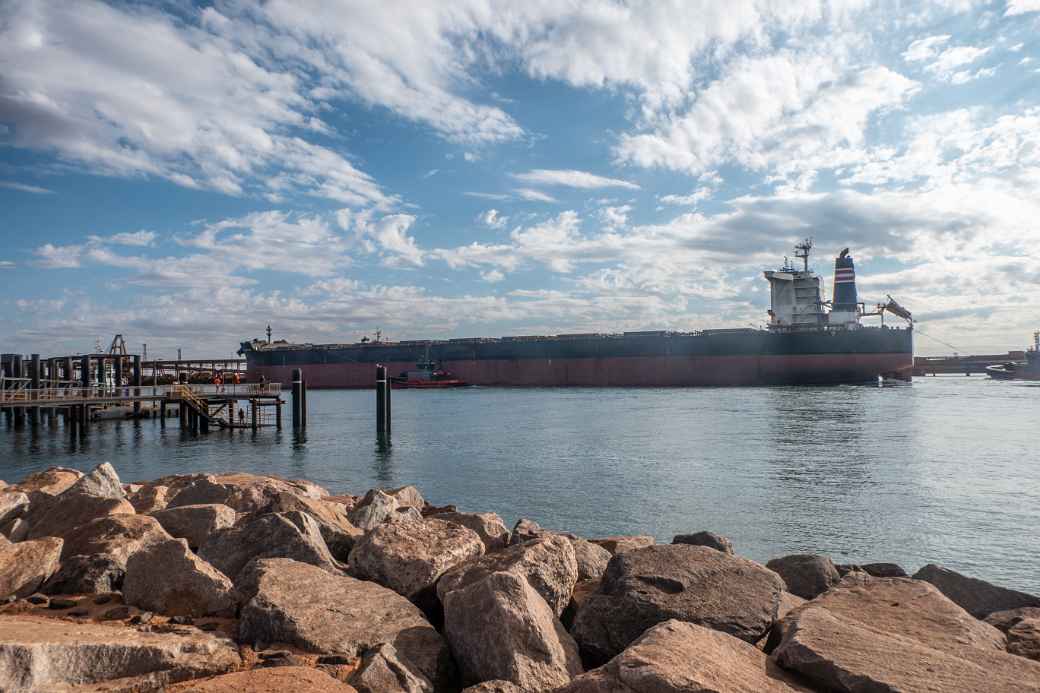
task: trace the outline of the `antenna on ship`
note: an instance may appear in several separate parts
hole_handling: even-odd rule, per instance
[[[804,271],[808,273],[808,262],[814,243],[812,238],[806,238],[803,242],[796,245],[795,248],[795,253],[796,257],[803,260]]]

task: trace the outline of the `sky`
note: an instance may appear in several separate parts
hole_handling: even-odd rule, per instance
[[[147,343],[149,356],[226,356],[271,325],[275,337],[302,342],[352,342],[380,330],[385,339],[403,339],[762,326],[770,300],[762,271],[780,266],[801,238],[815,239],[814,264],[830,297],[834,255],[848,246],[856,262],[861,300],[872,306],[890,294],[915,314],[917,354],[1002,352],[1025,347],[1040,317],[1040,0],[621,1],[217,0],[211,3],[0,0],[0,305],[4,318],[0,351],[52,355],[87,352],[121,332],[134,352]]]

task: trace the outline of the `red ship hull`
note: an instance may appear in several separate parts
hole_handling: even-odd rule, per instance
[[[910,380],[913,366],[911,353],[866,353],[862,354],[826,354],[707,356],[661,356],[557,359],[483,359],[443,361],[440,365],[468,385],[540,387],[564,386],[591,387],[752,386],[794,384],[872,382],[880,375]],[[316,363],[289,365],[249,365],[249,375],[252,380],[264,375],[269,382],[290,383],[293,368],[301,367],[309,388],[372,388],[374,383],[374,365],[366,363]],[[384,363],[392,373],[414,367],[413,361]]]

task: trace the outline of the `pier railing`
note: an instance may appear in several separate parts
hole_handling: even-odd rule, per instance
[[[30,380],[23,378],[0,378],[0,406],[35,404],[45,406],[100,401],[109,402],[166,399],[178,399],[185,388],[194,396],[222,396],[246,399],[253,397],[276,397],[281,391],[281,383],[200,384],[146,385],[137,386],[131,385],[96,385],[85,387],[79,381],[52,383],[46,387],[32,389]]]

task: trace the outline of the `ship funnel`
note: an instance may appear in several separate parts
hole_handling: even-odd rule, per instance
[[[833,288],[832,311],[839,312],[848,312],[855,313],[857,309],[858,299],[853,258],[849,253],[849,249],[845,247],[835,261],[835,267]]]

